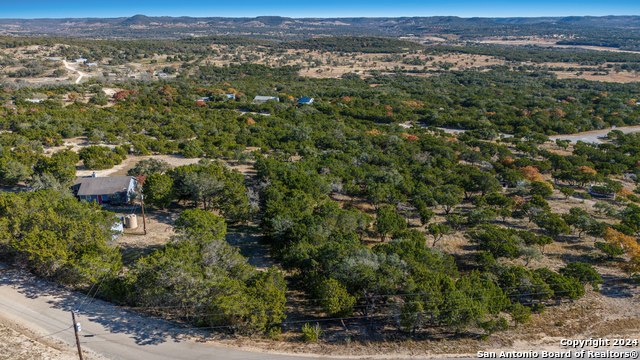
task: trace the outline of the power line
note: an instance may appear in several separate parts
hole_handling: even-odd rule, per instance
[[[443,312],[439,310],[432,311],[427,311],[407,313],[374,314],[370,315],[335,318],[326,318],[305,320],[273,322],[267,324],[271,326],[276,325],[284,325],[296,323],[322,322],[329,321],[345,320],[366,319],[370,319],[373,317],[392,317],[404,315],[438,314]],[[219,326],[201,327],[193,327],[173,328],[168,330],[199,330],[223,328],[237,328],[244,327],[241,325],[217,325]],[[457,311],[483,309],[500,308],[503,306],[487,306],[485,307],[454,308],[453,310]]]
[[[93,289],[96,284],[96,282],[94,282],[91,287],[89,291],[87,293],[84,299],[80,305],[79,308],[83,306],[83,305],[86,301],[89,296],[89,295]]]
[[[223,316],[240,315],[244,315],[239,313],[203,313],[199,314],[194,314],[182,315],[185,317],[192,317]],[[504,295],[505,296],[500,295],[498,296],[487,297],[469,298],[465,298],[465,300],[486,300],[503,298],[503,297],[508,299],[508,296]],[[446,304],[452,302],[446,300],[434,301],[414,301],[424,304],[438,304],[442,303]],[[529,293],[519,294],[520,297],[524,297],[538,295],[543,295],[550,294],[547,292],[538,292],[536,293]],[[359,305],[351,306],[354,308],[364,308],[372,306],[371,304],[362,304],[364,305]],[[379,307],[392,307],[398,304],[393,303],[391,304],[376,305]],[[555,291],[554,294],[563,293],[570,293],[574,290],[566,290],[564,291]],[[323,310],[323,307],[315,307],[307,310]],[[269,314],[277,311],[273,310],[271,311],[265,311],[265,314]]]
[[[388,297],[424,296],[431,295],[431,296],[452,294],[458,292],[472,292],[492,290],[497,290],[499,289],[503,291],[526,288],[537,287],[571,285],[577,283],[583,284],[583,285],[592,283],[592,281],[587,281],[579,282],[543,284],[538,285],[534,284],[502,288],[497,286],[492,289],[476,289],[454,290],[443,292],[436,292],[424,293],[426,292],[414,293],[388,294],[379,294],[370,296],[369,299]],[[344,299],[348,297],[334,297],[330,298],[298,299],[293,299],[285,301],[285,304],[289,303],[310,302],[338,299]],[[186,305],[170,305],[168,306],[151,306],[129,307],[129,309],[146,309],[146,310],[170,308],[182,308]],[[611,279],[599,281],[599,283],[605,283],[616,282],[619,280]],[[253,304],[252,302],[243,302],[238,305],[244,305]]]
[[[18,342],[11,343],[7,344],[0,344],[1,345],[5,347],[7,347],[23,343],[28,342],[34,341],[47,337],[66,331],[72,328],[71,326],[66,328],[55,332],[44,335],[34,338]]]
[[[0,305],[20,313],[22,315],[27,316],[36,320],[38,320],[54,327],[58,327],[60,325],[43,320],[40,319],[40,316],[42,316],[42,313],[38,313],[38,317],[25,313],[25,311],[30,309],[29,307],[25,307],[27,308],[22,312],[15,308],[7,305],[5,304],[0,303]],[[44,312],[46,309],[42,311]]]
[[[439,310],[418,312],[414,313],[397,313],[377,314],[373,314],[365,316],[357,316],[337,318],[318,318],[310,320],[289,321],[285,321],[270,323],[267,325],[283,325],[295,323],[320,322],[342,320],[369,319],[373,317],[391,317],[403,315],[432,314],[447,312],[446,308],[444,311]],[[201,327],[185,327],[170,329],[171,330],[176,330],[181,329],[186,330],[190,329],[197,330],[230,328],[235,328],[246,327],[242,325],[215,325],[217,326]],[[502,308],[506,307],[503,304],[498,306],[484,306],[468,308],[454,308],[455,311],[481,309]],[[225,314],[198,314],[188,315],[188,317],[198,317],[223,315],[227,316],[242,315],[237,313],[227,313]],[[540,294],[548,294],[548,292],[541,292],[537,293],[521,294],[524,296],[528,296]],[[553,293],[568,293],[573,291],[571,290],[567,290],[563,291],[557,291]],[[627,285],[619,285],[615,287],[623,287]],[[474,300],[485,299],[483,298],[477,298]],[[424,303],[435,303],[433,302],[421,302]],[[562,283],[565,284],[575,284],[573,283]],[[469,301],[474,299],[465,299]],[[590,283],[588,282],[579,282],[582,283]],[[555,284],[559,286],[563,284]],[[544,285],[536,285],[540,287]],[[448,302],[442,301],[446,304]],[[390,304],[391,306],[396,304]]]
[[[98,287],[94,293],[94,294],[87,305],[85,306],[89,306],[90,304],[93,300],[99,291],[100,291],[101,285],[104,281],[106,277],[107,276],[103,276],[101,281]]]

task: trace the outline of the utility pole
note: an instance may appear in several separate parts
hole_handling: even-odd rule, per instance
[[[142,215],[143,219],[143,223],[144,235],[148,234],[147,233],[146,226],[146,220],[144,210],[144,205],[143,196],[144,195],[140,194],[141,202]]]
[[[83,357],[81,348],[79,340],[78,333],[80,325],[79,323],[76,323],[75,315],[75,311],[71,311],[72,315],[73,326],[78,350],[79,359],[82,360],[83,360]]]

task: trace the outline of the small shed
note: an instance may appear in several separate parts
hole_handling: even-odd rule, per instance
[[[234,100],[235,98],[235,94],[224,94],[221,96],[225,96],[230,99]]]
[[[592,197],[607,198],[615,199],[616,195],[614,191],[610,189],[605,186],[597,185],[593,185],[593,184],[589,186],[588,192]]]
[[[87,59],[81,58],[77,59],[75,59],[74,62],[77,63],[84,63],[88,60]]]
[[[305,104],[309,105],[313,104],[314,99],[309,97],[303,97],[296,103],[299,104]]]

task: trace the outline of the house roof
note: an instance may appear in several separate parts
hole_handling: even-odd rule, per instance
[[[278,101],[278,97],[272,96],[255,96],[254,99],[256,101],[263,101],[274,100]]]
[[[303,97],[297,102],[300,103],[311,103],[313,102],[313,98],[307,97]]]
[[[136,180],[130,176],[123,176],[119,177],[94,177],[80,178],[75,181],[74,186],[80,184],[77,195],[81,196],[92,195],[99,195],[112,194],[125,191],[127,191],[122,189],[128,189],[131,182]]]

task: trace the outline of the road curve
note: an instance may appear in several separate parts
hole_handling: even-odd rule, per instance
[[[81,323],[80,341],[83,349],[107,358],[117,360],[165,360],[184,359],[195,360],[208,359],[219,360],[303,360],[328,359],[324,356],[290,355],[252,352],[222,347],[183,338],[197,335],[206,340],[207,333],[199,330],[177,329],[174,324],[161,320],[148,318],[101,301],[92,299],[83,294],[62,290],[57,286],[20,271],[9,270],[0,273],[0,313],[3,317],[27,327],[37,334],[41,335],[56,333],[50,337],[60,339],[75,348],[75,341],[70,312],[75,309],[80,310],[76,320]],[[472,358],[456,358],[456,360],[471,360]],[[628,352],[635,349],[624,349]]]
[[[76,72],[80,75],[79,76],[75,81],[75,84],[78,84],[82,78],[82,77],[86,75],[82,72],[69,66],[66,60],[62,60],[64,67],[71,71]]]

